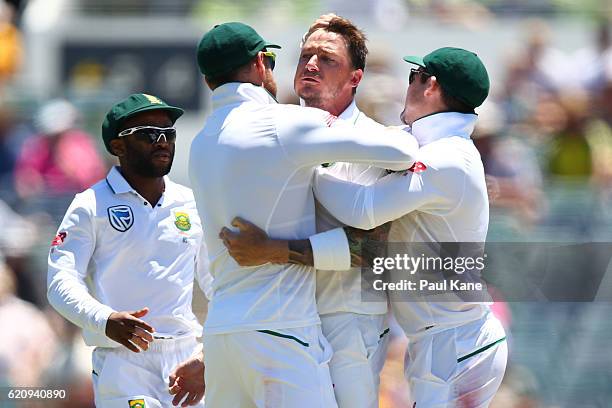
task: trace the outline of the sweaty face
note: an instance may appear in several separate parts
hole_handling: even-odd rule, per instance
[[[356,71],[361,71],[353,68],[345,40],[339,34],[319,29],[310,35],[302,48],[294,79],[294,88],[299,97],[305,101],[307,106],[317,107],[329,111],[328,105],[338,100],[352,101],[353,89],[356,85],[354,78]]]
[[[168,174],[171,168],[175,151],[175,143],[164,141],[163,137],[159,142],[151,144],[150,141],[141,139],[135,135],[129,135],[121,138],[124,142],[125,150],[125,154],[122,158],[122,167],[128,166],[135,173],[143,177],[157,178]],[[173,123],[168,113],[162,110],[155,110],[142,112],[130,117],[123,122],[120,130],[138,126],[172,127]]]

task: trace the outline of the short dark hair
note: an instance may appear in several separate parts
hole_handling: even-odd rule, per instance
[[[472,108],[462,101],[446,92],[443,87],[439,83],[442,97],[442,100],[446,107],[448,111],[454,112],[465,113],[474,113],[474,109]],[[431,74],[427,73],[429,75],[418,75],[419,80],[423,85],[430,78]]]
[[[342,17],[334,17],[329,21],[329,25],[325,29],[326,31],[336,33],[343,37],[347,44],[348,50],[352,65],[356,69],[365,69],[366,62],[366,58],[368,51],[366,44],[367,39],[364,33],[350,21]]]
[[[213,90],[224,84],[232,82],[236,82],[237,76],[237,70],[234,70],[229,73],[224,74],[213,77],[205,77],[207,82],[212,90]]]
[[[457,98],[449,94],[441,87],[442,93],[442,100],[444,104],[445,104],[449,111],[453,112],[466,113],[474,113],[474,109],[469,106]]]
[[[245,64],[236,68],[229,72],[214,77],[210,77],[206,76],[205,78],[210,87],[214,90],[218,87],[227,83],[234,82],[241,82],[240,77],[243,72],[257,57],[257,56],[250,60]],[[266,51],[265,47],[262,51]]]

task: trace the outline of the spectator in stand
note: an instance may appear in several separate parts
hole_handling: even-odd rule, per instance
[[[20,66],[22,55],[22,46],[20,33],[13,23],[15,12],[14,5],[8,4],[4,0],[0,0],[0,87],[13,76]]]
[[[19,298],[15,294],[15,277],[12,270],[7,266],[0,252],[0,331],[2,338],[2,347],[0,347],[0,384],[7,384],[12,386],[31,387],[42,386],[42,374],[50,365],[55,355],[56,343],[56,337],[45,315],[32,304]]]
[[[494,178],[496,182],[497,192],[495,199],[491,201],[491,206],[505,208],[512,212],[516,219],[516,227],[523,229],[526,221],[529,225],[537,220],[543,200],[541,190],[543,177],[537,160],[536,153],[530,145],[525,141],[523,136],[511,132],[505,127],[506,119],[503,111],[496,102],[491,101],[485,103],[478,111],[479,117],[473,137],[474,143],[481,155],[483,161],[485,173],[489,178]],[[513,160],[508,160],[509,156]]]
[[[65,100],[53,100],[43,106],[37,116],[35,124],[40,133],[27,139],[23,145],[16,164],[15,183],[19,196],[24,199],[33,199],[38,198],[52,200],[60,196],[70,196],[87,188],[101,179],[105,177],[105,166],[97,150],[95,143],[90,135],[77,128],[77,124],[79,116],[74,106]]]

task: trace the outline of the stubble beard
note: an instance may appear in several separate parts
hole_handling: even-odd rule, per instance
[[[153,162],[152,155],[146,157],[142,154],[131,151],[127,158],[127,162],[134,173],[135,173],[142,177],[153,178],[158,178],[167,175],[170,171],[173,163],[174,155],[174,151],[169,152],[171,156],[168,164],[161,166],[156,166]]]

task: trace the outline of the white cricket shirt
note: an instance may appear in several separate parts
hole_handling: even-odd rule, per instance
[[[478,115],[444,112],[425,117],[414,122],[411,130],[421,146],[413,169],[403,173],[394,173],[366,186],[347,182],[326,171],[318,172],[315,183],[315,193],[321,204],[345,224],[364,229],[370,229],[394,219],[389,238],[389,242],[485,242],[488,225],[488,199],[481,157],[470,138]],[[424,332],[430,333],[478,319],[486,313],[488,305],[484,303],[415,301],[397,301],[397,292],[389,292],[394,315],[408,336]]]
[[[199,336],[201,329],[191,309],[192,292],[195,268],[203,288],[206,277],[206,263],[198,260],[207,255],[202,242],[202,229],[191,190],[164,177],[165,191],[154,208],[128,184],[115,166],[105,179],[75,196],[58,230],[58,235],[52,245],[48,261],[48,301],[59,313],[82,329],[86,343],[92,346],[115,347],[120,345],[105,336],[106,320],[112,312],[138,310],[146,306],[151,310],[142,319],[156,329],[156,334],[176,336],[193,333]]]
[[[317,270],[316,279],[316,293],[317,307],[320,315],[342,312],[365,314],[385,314],[387,310],[387,296],[385,292],[375,292],[371,295],[377,297],[377,302],[369,297],[367,302],[362,301],[361,278],[361,268],[351,268],[341,271]],[[339,162],[323,169],[339,179],[358,184],[365,185],[371,184],[386,174],[386,170],[366,164]],[[354,101],[339,115],[339,119],[364,129],[372,129],[379,132],[384,126],[373,120],[360,111]],[[317,232],[327,231],[337,227],[344,227],[343,223],[339,221],[316,200],[316,210]]]
[[[302,327],[319,323],[315,299],[315,271],[311,266],[265,264],[257,267],[240,267],[229,254],[218,235],[223,226],[229,227],[234,216],[240,216],[263,228],[271,237],[283,239],[306,239],[315,233],[315,210],[311,181],[316,168],[319,164],[340,161],[354,161],[399,169],[411,166],[418,144],[410,134],[399,130],[366,131],[350,126],[327,127],[334,117],[321,110],[277,103],[264,88],[246,83],[228,83],[213,91],[213,111],[202,131],[193,140],[190,152],[189,171],[200,216],[206,228],[205,239],[209,252],[210,268],[213,279],[213,295],[209,306],[205,329],[207,334],[224,333],[251,330]],[[315,266],[327,269],[347,269],[351,266],[347,240],[342,230],[334,230],[310,238],[315,254]]]

